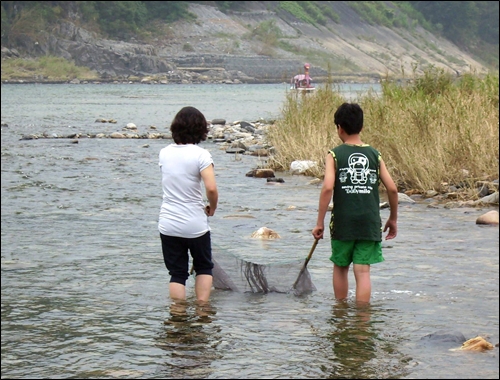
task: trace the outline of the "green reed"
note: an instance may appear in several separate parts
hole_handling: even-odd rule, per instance
[[[49,56],[44,56],[32,59],[26,59],[18,58],[2,60],[1,80],[13,80],[20,79],[33,80],[62,81],[71,80],[77,78],[81,80],[98,80],[99,76],[97,72],[91,70],[85,67],[75,65],[74,63],[61,57]]]
[[[356,101],[363,107],[365,117],[364,128],[361,134],[362,140],[379,150],[400,191],[412,189],[423,192],[429,190],[444,191],[443,183],[472,187],[477,180],[490,180],[498,178],[499,148],[499,92],[498,73],[480,76],[473,73],[459,76],[447,74],[441,69],[432,68],[425,71],[423,75],[406,81],[393,81],[389,78],[383,79],[381,95],[371,91],[359,95]],[[280,171],[289,171],[291,162],[297,160],[312,160],[318,163],[317,167],[309,170],[305,174],[322,178],[325,154],[340,143],[333,120],[334,113],[338,106],[347,100],[340,94],[339,89],[329,82],[311,94],[304,95],[291,92],[287,94],[282,111],[282,116],[268,132],[267,138],[276,149],[276,153],[268,162],[273,169]]]

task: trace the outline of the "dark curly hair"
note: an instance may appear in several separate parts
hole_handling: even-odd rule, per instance
[[[177,144],[197,144],[202,141],[206,140],[208,132],[208,124],[204,115],[197,109],[190,106],[188,106],[181,109],[176,115],[171,124],[170,128],[174,142]]]

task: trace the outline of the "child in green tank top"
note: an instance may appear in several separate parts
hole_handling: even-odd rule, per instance
[[[333,199],[333,208],[330,223],[330,229],[332,253],[330,260],[334,263],[333,274],[333,288],[336,299],[342,300],[348,297],[348,276],[350,264],[352,263],[356,285],[356,301],[362,303],[370,302],[371,292],[370,265],[384,261],[381,246],[382,236],[382,223],[380,218],[379,185],[381,181],[387,190],[390,209],[390,215],[384,227],[383,232],[388,231],[385,240],[396,238],[397,232],[398,191],[378,151],[369,145],[361,142],[360,133],[363,127],[363,112],[360,106],[354,103],[344,103],[335,111],[334,120],[339,137],[343,143],[329,151],[326,157],[324,181],[320,195],[317,223],[312,232],[315,239],[322,239],[324,235],[324,219],[331,200]]]

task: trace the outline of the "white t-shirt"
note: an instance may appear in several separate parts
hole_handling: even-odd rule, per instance
[[[162,148],[159,154],[159,164],[162,175],[163,200],[160,211],[158,229],[164,235],[188,238],[194,238],[199,237],[209,231],[208,217],[205,213],[205,205],[203,200],[201,171],[214,163],[211,154],[206,150],[194,144],[178,145],[174,143]]]

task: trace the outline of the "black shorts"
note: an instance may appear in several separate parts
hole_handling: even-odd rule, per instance
[[[185,284],[189,276],[189,259],[188,250],[193,260],[193,268],[197,275],[202,274],[212,275],[212,269],[214,265],[212,261],[211,240],[210,230],[206,233],[198,238],[183,238],[164,235],[160,233],[164,261],[165,265],[168,270],[171,277],[170,282]]]

